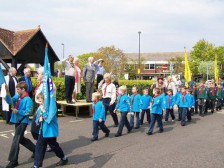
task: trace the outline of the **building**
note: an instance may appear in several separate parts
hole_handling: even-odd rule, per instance
[[[140,64],[140,74],[139,72],[136,76],[137,79],[152,79],[162,75],[163,76],[167,76],[172,74],[174,63],[170,62],[170,59],[173,58],[180,57],[184,57],[184,52],[156,52],[154,53],[141,53],[140,55],[141,59]],[[125,54],[128,59],[128,63],[126,67],[125,68],[132,66],[136,71],[139,67],[139,57],[138,53],[125,53]],[[126,72],[126,76],[128,76],[129,72]]]
[[[5,69],[9,69],[10,66],[15,67],[19,73],[20,72],[23,71],[25,65],[28,64],[38,64],[42,65],[44,64],[44,60],[45,50],[46,43],[48,43],[48,51],[49,61],[51,65],[51,70],[53,73],[54,63],[57,61],[59,61],[59,59],[49,43],[47,39],[43,33],[40,28],[40,26],[37,27],[37,28],[25,30],[17,31],[13,31],[1,28],[0,29],[0,61],[5,68]]]

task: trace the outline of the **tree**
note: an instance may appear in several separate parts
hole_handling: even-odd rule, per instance
[[[104,68],[105,68],[107,72],[112,73],[112,74],[120,76],[120,74],[124,73],[124,67],[127,61],[127,59],[125,55],[122,50],[114,47],[115,46],[112,46],[108,47],[102,47],[95,53],[93,53],[93,58],[94,56],[95,60],[102,58],[104,61]]]
[[[203,77],[204,79],[207,74],[211,77],[214,77],[214,62],[212,61],[204,61],[200,63],[198,67],[198,70],[199,74],[203,75]]]
[[[83,69],[85,64],[88,62],[88,58],[93,56],[93,53],[88,53],[84,54],[77,56],[79,59],[79,64],[81,71]]]
[[[183,61],[184,61],[184,57],[180,57],[182,56],[178,57],[177,57],[169,59],[169,63],[173,63],[175,67],[174,70],[174,74],[178,74],[182,72],[183,74],[184,70]]]

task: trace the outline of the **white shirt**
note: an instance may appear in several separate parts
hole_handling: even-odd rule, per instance
[[[113,104],[115,102],[116,98],[116,88],[114,84],[112,83],[111,82],[108,86],[105,82],[102,86],[102,87],[101,91],[102,89],[103,98],[111,98],[110,104]],[[105,91],[106,88],[106,93]]]
[[[172,89],[173,91],[173,95],[175,95],[177,91],[176,87],[174,82],[170,82],[169,84],[167,81],[166,86],[167,89]]]
[[[9,106],[5,100],[6,95],[5,84],[2,84],[1,89],[2,104],[2,110],[5,111],[9,111]],[[5,80],[7,85],[9,85],[9,75],[7,75],[6,77],[5,75]],[[17,94],[16,89],[17,82],[15,78],[13,76],[13,78],[15,85],[15,94]]]
[[[65,71],[65,75],[69,76],[73,76],[74,78],[75,74],[75,69],[69,61],[68,62],[66,57],[65,59],[62,60],[63,65],[64,63]]]
[[[43,84],[42,82],[38,88],[36,88],[35,93],[35,102],[38,103],[39,103],[38,98],[37,100],[37,95],[42,92]],[[56,98],[56,87],[54,83],[53,82],[53,86],[55,98]]]

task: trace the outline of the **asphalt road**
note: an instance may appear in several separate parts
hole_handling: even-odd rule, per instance
[[[124,133],[122,137],[114,138],[117,128],[112,127],[112,121],[110,116],[108,116],[107,124],[111,131],[110,138],[104,138],[104,134],[100,132],[100,137],[99,141],[93,142],[90,141],[92,130],[92,122],[90,118],[83,117],[76,121],[74,116],[59,117],[60,135],[58,139],[62,148],[69,158],[69,164],[64,167],[73,168],[113,168],[117,167],[122,168],[175,168],[224,168],[224,111],[213,113],[202,118],[198,116],[194,115],[191,123],[189,123],[184,127],[180,126],[179,121],[164,123],[164,133],[158,133],[158,128],[155,128],[155,132],[152,136],[148,136],[145,134],[148,129],[148,125],[144,124],[139,130],[134,130],[131,134],[126,134],[126,128],[124,128]],[[8,155],[13,136],[14,127],[1,122],[0,125],[0,167],[4,167],[8,163],[7,160]],[[30,168],[33,164],[33,159],[30,158],[31,153],[23,147],[20,148],[19,163],[19,168]],[[44,164],[43,166],[48,168],[55,167],[55,163],[59,160],[53,153],[47,153],[45,157]],[[26,136],[32,139],[29,131],[30,127],[28,127]]]

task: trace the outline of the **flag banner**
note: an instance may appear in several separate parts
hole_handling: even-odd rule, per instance
[[[6,83],[5,80],[5,79],[2,68],[1,69],[1,64],[0,66],[0,85],[3,85],[1,84]]]
[[[216,84],[218,84],[218,80],[220,79],[218,79],[219,77],[218,78],[219,74],[218,76],[219,72],[218,69],[217,56],[215,56],[214,67],[214,76]]]
[[[185,51],[184,55],[185,67],[184,75],[186,82],[186,87],[188,87],[188,84],[191,80],[191,73],[190,69],[187,55],[186,50]]]
[[[45,121],[49,123],[56,114],[57,113],[57,109],[56,100],[54,92],[53,83],[51,76],[51,70],[48,57],[48,49],[46,45],[45,51],[44,68],[43,86],[43,90],[42,90],[44,97],[44,108],[48,113],[48,117]]]

